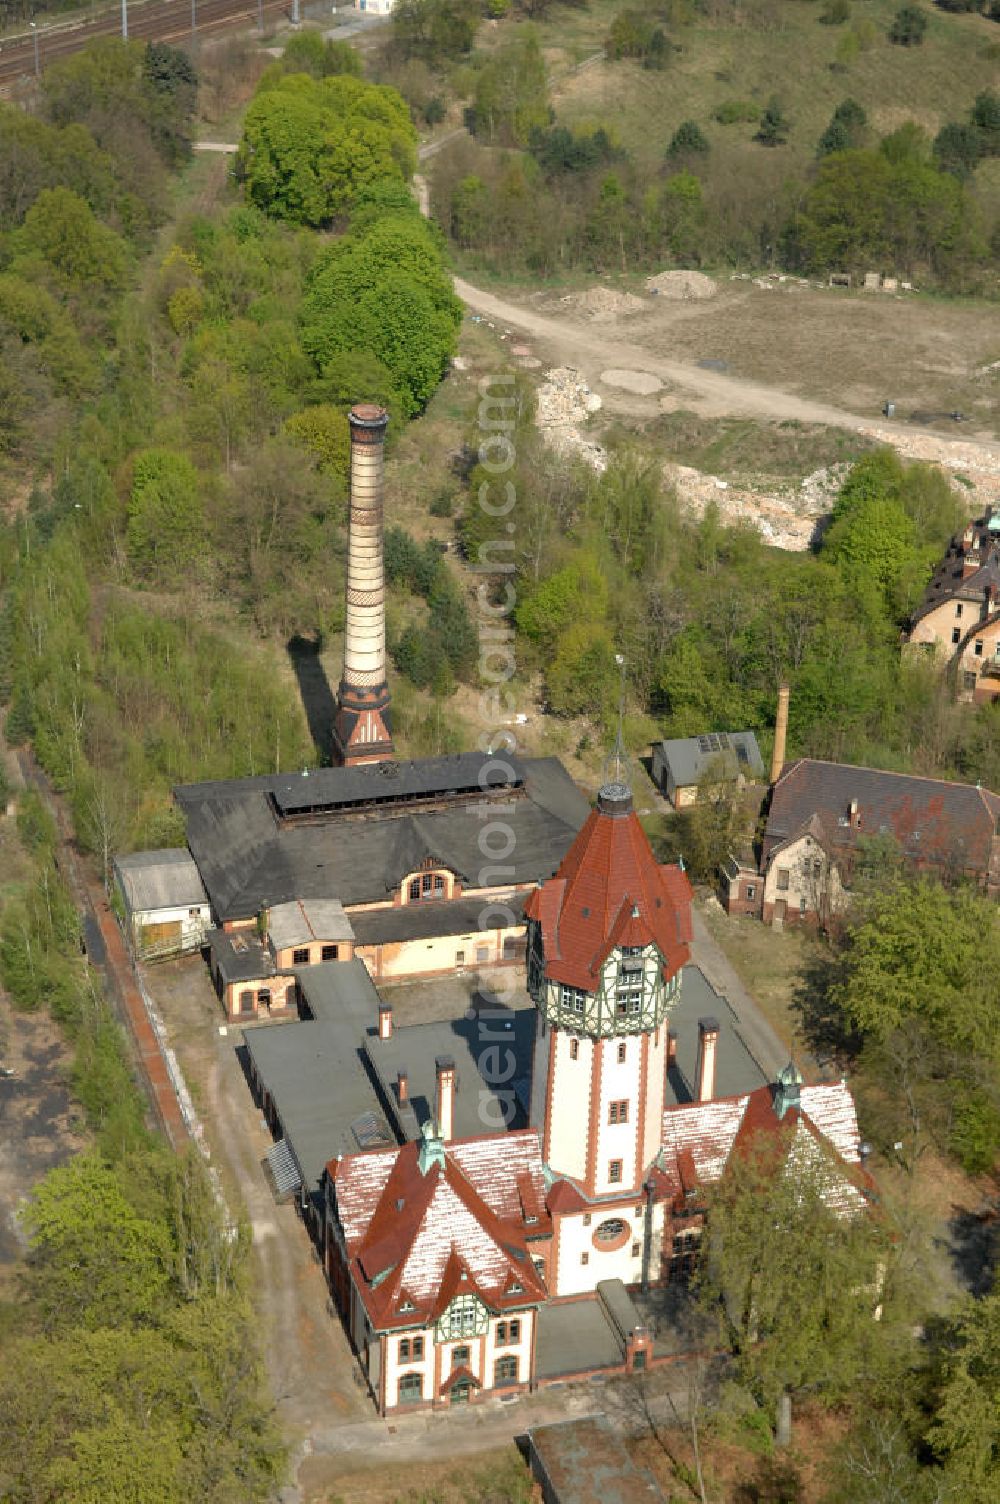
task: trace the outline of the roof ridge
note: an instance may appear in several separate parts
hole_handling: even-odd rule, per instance
[[[939,784],[952,788],[977,790],[982,786],[956,780],[940,778],[922,774],[904,772],[899,770],[878,768],[863,764],[843,764],[830,759],[808,758],[797,759],[790,770],[808,763],[851,771],[874,773],[880,776],[888,776],[920,782]]]

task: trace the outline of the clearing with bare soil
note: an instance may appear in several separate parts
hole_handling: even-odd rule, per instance
[[[552,364],[577,366],[593,382],[608,368],[646,371],[676,385],[682,396],[669,402],[716,416],[746,415],[769,421],[796,420],[861,431],[874,427],[901,450],[914,442],[914,427],[899,420],[910,412],[939,415],[943,426],[921,436],[1000,478],[1000,445],[995,430],[998,372],[986,370],[996,349],[997,329],[976,305],[809,288],[788,281],[771,293],[738,279],[721,288],[716,299],[694,303],[651,298],[645,316],[633,315],[617,336],[573,317],[550,293],[505,290],[502,297],[457,277],[455,290],[471,310],[531,335]],[[958,409],[971,416],[969,428],[955,429],[946,415]],[[888,398],[896,403],[897,421],[882,422],[879,410]]]
[[[19,1209],[34,1186],[49,1171],[86,1147],[88,1141],[82,1113],[69,1094],[67,1083],[72,1061],[71,1051],[54,1022],[44,1013],[29,1014],[14,1011],[6,994],[0,993],[0,1066],[11,1074],[0,1077],[0,1294],[4,1294],[25,1249],[25,1236],[18,1222]]]

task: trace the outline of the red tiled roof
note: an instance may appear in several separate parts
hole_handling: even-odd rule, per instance
[[[541,925],[547,974],[552,980],[594,992],[603,963],[614,946],[655,943],[663,957],[665,977],[673,976],[689,960],[691,885],[678,867],[659,866],[635,812],[610,814],[596,807],[589,816],[554,877],[529,895],[524,914]]]
[[[780,1120],[774,1110],[771,1086],[762,1087],[748,1094],[701,1103],[678,1104],[666,1109],[663,1118],[663,1148],[657,1164],[666,1192],[685,1193],[696,1182],[711,1183],[720,1179],[734,1154],[770,1140],[781,1157],[812,1157],[807,1142],[830,1154],[841,1171],[831,1194],[832,1204],[844,1207],[860,1204],[860,1188],[872,1184],[860,1166],[859,1137],[854,1101],[845,1082],[800,1087],[800,1108],[790,1108]]]
[[[377,1329],[436,1319],[457,1293],[475,1293],[492,1309],[520,1308],[545,1299],[545,1292],[527,1251],[526,1236],[548,1228],[543,1209],[539,1221],[527,1223],[521,1196],[542,1203],[544,1186],[537,1133],[528,1131],[447,1144],[443,1167],[435,1162],[422,1174],[419,1164],[420,1146],[414,1142],[387,1153],[378,1151],[346,1156],[328,1166],[355,1283]],[[400,1310],[408,1300],[414,1310]]]
[[[467,1365],[460,1365],[450,1371],[439,1387],[439,1395],[446,1393],[459,1381],[471,1382],[477,1389],[481,1387],[481,1382]]]

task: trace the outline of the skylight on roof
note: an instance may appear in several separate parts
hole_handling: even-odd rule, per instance
[[[394,1141],[390,1136],[385,1125],[374,1112],[368,1110],[352,1122],[351,1131],[360,1149],[368,1149],[378,1147],[391,1147]]]

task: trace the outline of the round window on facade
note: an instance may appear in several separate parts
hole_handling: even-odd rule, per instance
[[[628,1224],[620,1218],[610,1218],[599,1224],[593,1233],[593,1243],[596,1248],[605,1251],[613,1251],[623,1246],[628,1240],[630,1236],[630,1229]]]

